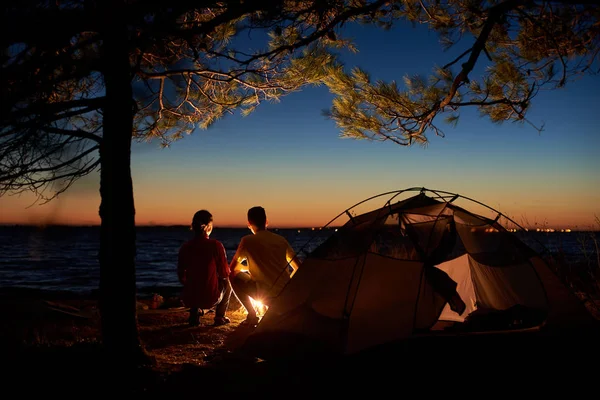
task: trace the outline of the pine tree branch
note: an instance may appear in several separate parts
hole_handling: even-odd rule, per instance
[[[66,129],[62,129],[51,127],[43,127],[39,129],[45,132],[50,133],[71,137],[91,140],[99,144],[102,142],[102,137],[86,131],[79,129],[72,130]]]
[[[42,118],[44,123],[48,123],[75,116],[84,114],[101,109],[104,104],[104,97],[97,97],[97,98],[68,101],[52,103],[45,103],[37,102],[25,108],[19,110],[15,110],[3,117],[2,125],[7,126],[12,125],[19,128],[24,128],[33,126],[42,122]],[[29,117],[33,115],[38,115],[38,118],[24,123],[17,120]],[[76,109],[68,113],[63,111]]]
[[[243,64],[249,64],[252,62],[262,58],[266,58],[288,51],[292,51],[296,49],[304,47],[329,34],[337,25],[357,16],[363,15],[378,9],[388,3],[388,0],[379,0],[366,6],[350,8],[341,13],[320,29],[315,30],[313,33],[306,37],[302,38],[294,43],[289,45],[283,45],[270,51],[264,53],[258,54],[243,62]]]
[[[1,170],[0,173],[0,187],[5,185],[4,181],[10,181],[34,174],[58,171],[82,159],[93,152],[99,150],[100,146],[93,146],[67,161],[49,167],[39,168],[25,168],[25,170],[10,174],[3,175]],[[45,183],[73,175],[83,175],[79,169],[75,170],[75,171],[56,177],[40,179],[35,179],[36,182],[43,182]]]
[[[487,41],[494,27],[505,13],[528,2],[523,0],[508,0],[489,8],[487,12],[488,16],[484,24],[480,33],[471,49],[471,53],[467,62],[463,64],[460,72],[454,80],[445,98],[435,104],[421,123],[418,131],[410,134],[410,136],[420,136],[431,123],[435,116],[449,104],[455,96],[461,86],[469,81],[468,75],[473,69],[481,53],[485,47]]]
[[[461,59],[472,51],[473,47],[472,47],[468,49],[460,55],[454,60],[447,64],[442,67],[442,69],[446,69],[458,62]]]

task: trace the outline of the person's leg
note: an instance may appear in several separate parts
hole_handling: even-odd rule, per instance
[[[221,325],[226,324],[230,322],[229,318],[225,316],[226,311],[227,311],[232,293],[232,287],[230,282],[227,279],[224,287],[221,288],[221,292],[220,296],[219,301],[216,306],[215,312],[215,316],[214,321],[215,325]]]
[[[188,321],[190,326],[195,326],[199,325],[199,317],[198,308],[196,307],[190,307],[189,312],[189,317]]]
[[[248,291],[248,287],[247,282],[237,278],[231,279],[232,288],[240,302],[245,308],[249,316],[250,315],[257,315],[253,307]]]
[[[258,322],[258,318],[252,302],[250,298],[256,296],[256,283],[253,281],[246,281],[239,279],[234,278],[231,282],[232,287],[235,294],[246,310],[248,315],[246,320],[250,323],[256,324]]]
[[[220,299],[216,307],[215,312],[215,318],[221,317],[225,316],[226,311],[227,311],[232,293],[232,287],[230,282],[227,279],[225,284],[221,291]]]

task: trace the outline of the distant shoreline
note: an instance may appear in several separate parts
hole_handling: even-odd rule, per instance
[[[42,229],[65,228],[100,228],[100,225],[82,225],[60,224],[43,225],[39,224],[12,224],[0,223],[0,228],[9,227],[37,228]],[[300,229],[305,230],[336,229],[340,226],[329,226],[325,228],[321,227],[305,226],[293,226],[289,227],[285,226],[281,227],[273,227],[269,226],[268,230],[296,230]],[[189,225],[136,225],[136,228],[158,228],[181,229],[189,229]],[[248,229],[248,226],[235,226],[219,225],[215,228],[222,229]]]
[[[79,228],[100,228],[100,225],[90,225],[60,224],[51,224],[47,225],[39,224],[20,224],[0,223],[0,228],[27,228],[50,229]],[[528,230],[518,230],[515,232],[524,232],[545,234],[554,233],[569,233],[573,234],[582,233],[600,233],[600,229],[579,229],[549,228],[553,231],[547,231],[543,230],[537,231],[536,228],[528,228]],[[340,229],[339,225],[334,226],[321,227],[317,226],[295,226],[269,227],[268,230],[325,230]],[[189,229],[189,225],[181,225],[177,224],[173,225],[160,225],[136,225],[136,228],[147,229],[152,228],[175,229]],[[218,225],[217,229],[248,229],[247,226],[240,226]]]

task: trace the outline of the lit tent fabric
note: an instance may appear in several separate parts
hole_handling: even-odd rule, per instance
[[[336,354],[349,354],[431,331],[436,324],[445,321],[464,323],[476,316],[487,315],[520,307],[531,315],[534,327],[551,323],[560,325],[561,321],[588,323],[593,319],[582,304],[557,278],[540,255],[499,224],[497,220],[477,215],[452,203],[459,195],[446,196],[420,187],[419,194],[355,216],[348,212],[349,220],[306,257],[298,271],[271,305],[261,321],[244,345],[244,350],[262,358],[309,351]]]

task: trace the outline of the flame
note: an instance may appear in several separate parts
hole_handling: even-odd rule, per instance
[[[256,313],[259,318],[263,316],[266,312],[268,308],[268,307],[259,300],[250,297],[251,302],[253,307],[254,308]],[[242,272],[246,272],[247,274],[248,270],[247,269],[243,269],[239,271]]]
[[[264,315],[268,308],[268,306],[264,305],[261,301],[250,298],[251,300],[251,302],[255,310],[258,317],[262,317]]]

